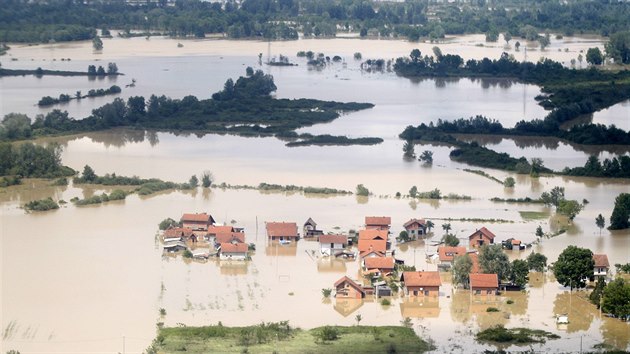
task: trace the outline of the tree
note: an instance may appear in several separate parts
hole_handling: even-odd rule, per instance
[[[540,253],[532,252],[527,258],[527,264],[529,269],[535,271],[539,272],[543,272],[544,270],[547,265],[547,257],[544,255]]]
[[[96,74],[99,76],[105,76],[106,73],[104,68],[102,66],[98,66]]]
[[[168,218],[166,219],[165,219],[159,223],[159,230],[165,230],[171,227],[175,227],[179,226],[179,223],[173,219],[172,218]]]
[[[117,63],[110,62],[109,64],[108,62],[107,74],[112,75],[116,75],[118,72],[118,68],[116,64]]]
[[[478,258],[479,260],[479,265],[483,272],[487,274],[497,274],[500,281],[508,276],[510,271],[510,263],[507,255],[503,251],[501,245],[498,244],[494,245],[483,245],[480,249]]]
[[[433,152],[429,150],[424,150],[426,151],[423,151],[419,158],[419,160],[428,165],[431,165],[433,161]]]
[[[398,237],[397,238],[398,241],[403,242],[407,242],[411,240],[407,231],[404,230],[400,232]]]
[[[610,40],[605,44],[605,49],[607,56],[614,59],[616,63],[630,64],[630,31],[625,31],[623,32],[617,32],[610,36]]]
[[[553,271],[556,278],[559,283],[564,286],[569,286],[571,290],[574,288],[582,288],[586,286],[586,280],[591,278],[593,275],[594,265],[594,261],[592,257],[592,253],[589,249],[581,248],[571,245],[564,249],[553,266]]]
[[[199,185],[199,181],[196,175],[192,175],[189,180],[189,185],[194,188],[195,188]]]
[[[362,315],[361,314],[357,314],[355,317],[356,322],[357,320],[357,325],[359,325],[362,319]]]
[[[439,47],[435,46],[432,49],[433,52],[435,56],[436,61],[438,61],[438,62],[442,59],[443,55],[441,49]]]
[[[449,223],[444,223],[443,225],[442,223],[442,228],[445,232],[447,235],[448,233],[451,229],[451,224]]]
[[[630,314],[630,284],[622,278],[618,278],[606,285],[603,291],[602,308],[602,312],[609,313],[618,318],[627,318]]]
[[[538,237],[542,237],[544,236],[544,232],[543,231],[542,226],[539,225],[536,229],[535,234]]]
[[[527,284],[528,280],[529,269],[528,262],[524,260],[516,259],[511,264],[508,280],[513,284],[518,286],[522,288]]]
[[[593,290],[589,295],[589,299],[598,309],[600,308],[603,291],[606,285],[604,278],[605,277],[598,277],[595,288]]]
[[[254,74],[254,69],[252,67],[248,66],[246,69],[246,76],[250,77],[251,76]]]
[[[549,192],[545,192],[541,194],[541,199],[545,205],[552,205],[556,207],[558,207],[559,206],[561,201],[565,199],[564,194],[565,190],[564,187],[560,187],[556,186]]]
[[[497,29],[495,28],[490,28],[485,34],[485,38],[486,42],[497,42],[499,37],[499,33]]]
[[[462,256],[456,257],[454,261],[452,272],[453,272],[453,283],[461,286],[465,289],[468,289],[469,285],[469,276],[473,266],[471,258],[467,253]]]
[[[621,193],[616,197],[615,201],[615,205],[612,214],[610,218],[610,223],[609,230],[618,230],[623,229],[630,228],[630,193]]]
[[[541,50],[543,50],[548,46],[550,45],[550,37],[548,33],[544,36],[540,36],[538,39],[538,41],[540,45]]]
[[[541,171],[544,169],[543,160],[539,158],[532,158],[531,161],[531,165],[530,176],[533,177],[538,177]]]
[[[455,235],[447,233],[442,237],[442,241],[444,242],[446,246],[454,247],[458,246],[460,241],[459,240]]]
[[[510,46],[509,45],[509,43],[512,38],[512,36],[510,32],[505,32],[503,35],[504,39],[506,43],[506,45]]]
[[[93,39],[92,43],[94,50],[102,50],[103,48],[103,43],[100,37],[99,36],[95,36]]]
[[[416,198],[418,191],[417,187],[416,186],[412,186],[409,191],[409,196],[412,198]]]
[[[88,66],[87,75],[90,76],[95,76],[97,74],[96,70],[96,66],[94,65],[90,65]]]
[[[583,63],[584,58],[582,54],[579,54],[577,58],[577,59],[580,64],[580,68],[582,65],[582,61]]]
[[[431,231],[431,229],[435,226],[433,222],[429,220],[427,220],[426,223],[426,227],[429,232]]]
[[[583,208],[583,205],[575,200],[560,200],[559,204],[557,208],[557,212],[566,216],[572,221]]]
[[[595,221],[597,226],[600,230],[600,234],[601,236],[601,231],[605,226],[605,218],[601,215],[603,214],[599,214],[596,218]]]
[[[357,60],[361,60],[362,58],[362,54],[359,52],[355,52],[353,56],[354,59]]]
[[[212,173],[208,171],[204,171],[202,175],[202,186],[205,188],[209,188],[212,184],[214,179]]]
[[[363,184],[360,184],[356,186],[356,195],[361,196],[367,196],[370,194],[369,189],[364,186]]]
[[[5,115],[0,125],[0,139],[5,139],[9,140],[29,138],[32,135],[31,120],[29,117],[23,114],[14,113],[10,113]]]
[[[512,177],[507,177],[504,181],[503,183],[505,188],[513,188],[515,185],[515,179]]]
[[[603,56],[599,48],[595,47],[596,48],[589,48],[587,51],[586,56],[586,62],[592,65],[601,65],[603,61]]]
[[[420,50],[416,48],[417,49],[413,49],[410,54],[410,59],[411,57],[412,62],[416,63],[417,62],[422,58],[422,55]]]
[[[403,145],[403,149],[404,157],[411,158],[415,157],[415,148],[414,144],[412,140],[406,140],[404,144]]]
[[[518,41],[515,43],[515,47],[516,51],[519,51],[521,45],[520,41]]]
[[[328,288],[323,288],[321,291],[324,298],[329,298],[332,292],[332,289]]]
[[[81,179],[85,182],[90,183],[88,182],[93,182],[96,180],[97,176],[95,173],[95,172],[89,165],[85,165],[82,173],[82,177]]]

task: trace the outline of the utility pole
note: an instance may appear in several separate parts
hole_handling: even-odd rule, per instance
[[[126,343],[125,339],[126,339],[124,335],[123,336],[123,349],[122,353],[125,354],[125,343],[126,345],[125,341]]]

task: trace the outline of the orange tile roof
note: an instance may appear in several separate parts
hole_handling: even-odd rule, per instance
[[[189,237],[193,234],[193,230],[190,228],[185,228],[177,227],[175,228],[171,228],[164,231],[164,238],[169,238],[180,237],[184,236],[185,237]]]
[[[478,288],[498,288],[498,274],[470,274],[470,283],[471,289]]]
[[[348,240],[347,236],[343,235],[320,235],[319,238],[319,242],[322,243],[330,243],[343,244],[347,244]]]
[[[424,226],[426,224],[426,220],[424,219],[418,219],[412,218],[414,219],[411,219],[405,223],[403,225],[404,228],[407,228],[415,223],[417,223]]]
[[[521,243],[521,241],[516,239],[513,239],[511,242],[512,245],[520,245]]]
[[[269,237],[276,236],[286,236],[297,237],[297,224],[294,222],[267,222],[266,227],[267,233]]]
[[[372,250],[384,253],[386,252],[386,241],[384,240],[375,240],[363,239],[359,239],[358,246],[358,248],[359,252],[363,252]]]
[[[470,253],[468,254],[471,259],[472,263],[471,274],[480,273],[481,273],[481,269],[479,264],[478,255],[477,253]]]
[[[388,240],[388,230],[369,229],[359,230],[359,240],[364,239],[373,240],[379,237],[384,240]]]
[[[245,241],[245,233],[237,232],[229,232],[225,233],[220,233],[216,234],[215,239],[215,243],[221,243],[219,244],[232,242],[234,240],[240,243],[244,243]]]
[[[351,279],[346,276],[341,277],[338,281],[334,283],[335,288],[337,288],[342,284],[345,282],[347,282],[347,283],[358,291],[362,293],[364,293],[363,287]]]
[[[412,286],[417,287],[428,287],[441,286],[441,280],[438,271],[432,271],[422,272],[418,271],[416,272],[403,272],[402,279],[406,287]]]
[[[394,258],[392,257],[371,257],[365,259],[365,268],[368,269],[393,269],[394,267]]]
[[[224,253],[246,253],[248,250],[248,245],[244,243],[239,243],[235,244],[229,243],[221,243],[221,252]]]
[[[214,221],[212,217],[206,213],[186,213],[182,215],[181,221],[208,222],[212,221],[210,220]]]
[[[381,217],[371,216],[366,216],[365,219],[365,224],[368,225],[388,226],[391,225],[391,217],[379,216]]]
[[[209,226],[207,232],[210,234],[226,233],[230,232],[234,232],[234,228],[233,227],[228,225],[224,226],[220,226],[212,225],[213,226]]]
[[[477,230],[472,234],[469,237],[469,239],[475,235],[478,232],[482,233],[484,235],[490,239],[493,240],[496,236],[490,231],[485,227],[480,228],[482,229]]]
[[[368,251],[363,251],[359,253],[360,258],[364,258],[368,255],[373,253],[374,254],[378,257],[385,257],[385,252],[376,251],[372,250],[366,250]]]
[[[461,246],[456,247],[446,246],[439,246],[438,249],[439,256],[439,260],[444,262],[453,261],[455,257],[463,255],[466,253],[466,248]]]
[[[594,266],[597,267],[604,267],[609,268],[610,266],[608,258],[606,254],[593,254]]]

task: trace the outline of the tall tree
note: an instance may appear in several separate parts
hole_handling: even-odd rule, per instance
[[[539,272],[543,272],[545,268],[547,265],[547,257],[540,253],[532,252],[527,258],[528,269]]]
[[[524,260],[516,259],[511,264],[508,278],[511,283],[518,286],[522,288],[527,284],[528,280],[529,269],[528,262]]]
[[[616,63],[630,64],[630,31],[625,31],[623,32],[618,32],[610,36],[609,42],[605,44],[605,49],[608,56],[614,59]]]
[[[452,272],[453,276],[453,283],[467,289],[469,288],[469,279],[470,273],[472,269],[473,264],[471,258],[467,253],[462,256],[456,257],[454,261]]]
[[[595,221],[597,226],[600,230],[600,236],[602,230],[605,226],[605,218],[601,215],[603,214],[599,214],[596,218]]]
[[[494,245],[483,245],[480,250],[478,258],[480,267],[484,273],[490,274],[497,273],[499,281],[508,277],[510,270],[510,263],[507,255],[503,251],[500,244]]]
[[[630,284],[622,278],[617,278],[604,287],[602,303],[602,311],[613,315],[618,318],[627,318],[630,314]]]
[[[574,288],[582,288],[586,286],[586,281],[593,276],[594,266],[594,262],[591,250],[571,245],[564,249],[553,266],[553,271],[556,278],[559,283],[564,286],[569,286],[571,290]]]
[[[595,47],[596,48],[589,48],[587,51],[586,56],[586,62],[592,65],[601,65],[603,62],[603,55],[601,52],[599,48]]]
[[[615,205],[612,214],[610,218],[610,223],[609,230],[618,230],[623,229],[630,228],[630,193],[621,193],[616,197],[615,201]]]
[[[451,224],[449,223],[444,223],[443,225],[442,223],[442,228],[445,232],[447,235],[451,229]]]

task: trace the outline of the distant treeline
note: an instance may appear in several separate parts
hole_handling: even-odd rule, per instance
[[[25,69],[12,69],[0,68],[0,77],[5,76],[18,76],[33,75],[40,77],[47,75],[52,76],[108,76],[123,75],[118,72],[118,69],[115,63],[109,63],[107,71],[101,66],[89,65],[87,72],[75,71],[46,70],[39,67],[33,70]]]
[[[68,113],[58,110],[54,110],[45,116],[38,116],[33,124],[28,116],[20,114],[12,114],[5,116],[0,127],[0,140],[18,140],[35,136],[58,135],[103,130],[116,127],[131,127],[148,129],[181,130],[217,133],[227,133],[248,136],[275,136],[290,140],[300,138],[294,130],[303,127],[332,121],[340,116],[340,112],[356,111],[373,107],[370,103],[345,103],[307,99],[274,99],[268,95],[277,89],[271,76],[248,68],[248,76],[239,78],[235,83],[230,78],[225,82],[224,89],[212,95],[212,99],[200,100],[193,96],[187,96],[180,100],[152,95],[147,103],[142,96],[129,97],[126,102],[119,98],[108,104],[93,110],[89,117],[79,120],[68,117]],[[305,134],[304,138],[315,139],[314,143],[352,142],[352,139],[325,137],[320,140]],[[379,143],[372,137],[369,143]],[[367,138],[361,138],[356,141],[362,143]]]
[[[57,0],[45,1],[5,0],[0,15],[0,42],[38,42],[83,40],[93,38],[96,34],[95,28],[114,28],[166,33],[170,35],[203,37],[206,33],[218,33],[235,38],[298,39],[298,30],[306,36],[321,37],[335,36],[338,31],[358,31],[362,36],[401,37],[416,40],[424,36],[436,41],[447,35],[470,33],[487,33],[489,39],[496,41],[499,32],[510,32],[513,37],[536,39],[539,32],[549,30],[567,35],[586,32],[608,35],[630,29],[630,3],[619,1],[574,0],[560,2],[537,0],[523,2],[511,0],[495,0],[490,7],[485,0],[454,4],[447,2],[441,4],[428,0],[409,0],[402,2],[390,2],[363,0],[329,1],[313,0],[254,0],[215,2],[196,0],[177,0],[172,7],[165,1],[149,1],[144,5],[132,5],[122,1],[107,1],[89,2]]]
[[[62,147],[57,144],[50,144],[45,147],[27,142],[19,145],[14,145],[6,143],[0,143],[0,176],[16,176],[36,178],[50,178],[66,176],[70,176],[74,174],[74,170],[61,164],[61,155]]]
[[[87,95],[82,95],[79,90],[73,97],[68,94],[60,94],[58,98],[54,98],[50,96],[46,96],[42,97],[38,103],[39,106],[48,106],[61,103],[68,102],[72,99],[79,99],[91,97],[96,97],[103,96],[111,94],[117,94],[122,91],[120,87],[116,85],[112,85],[109,89],[92,89],[88,91]]]

